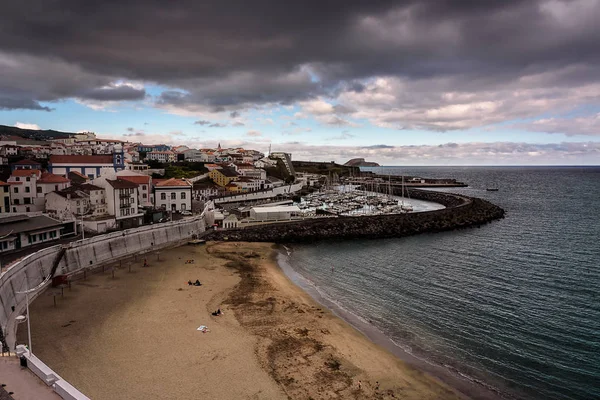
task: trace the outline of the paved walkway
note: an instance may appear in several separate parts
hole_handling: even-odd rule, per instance
[[[17,356],[5,357],[0,357],[0,384],[7,385],[0,389],[0,399],[28,400],[61,400],[60,396],[55,393],[52,388],[46,385],[28,369],[21,368]],[[14,392],[10,397],[8,392]],[[6,393],[1,393],[3,388]]]

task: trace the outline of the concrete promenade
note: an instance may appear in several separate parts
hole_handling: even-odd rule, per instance
[[[10,399],[19,400],[60,400],[61,398],[50,387],[46,385],[28,369],[20,367],[19,359],[14,355],[10,356],[0,357],[0,383],[6,385],[4,388],[5,393],[4,397],[0,392],[0,400]],[[14,392],[9,397],[8,392]]]

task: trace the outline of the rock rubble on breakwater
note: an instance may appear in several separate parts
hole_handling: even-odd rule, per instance
[[[214,231],[207,236],[208,240],[219,240],[286,243],[301,242],[312,242],[324,240],[341,239],[369,238],[373,239],[411,236],[416,234],[446,231],[478,226],[503,218],[505,213],[503,209],[485,200],[454,194],[420,190],[410,190],[410,197],[417,199],[439,203],[445,205],[446,209],[415,213],[368,216],[351,216],[334,218],[318,219],[245,227],[237,229]]]

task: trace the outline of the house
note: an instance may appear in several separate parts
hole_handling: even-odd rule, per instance
[[[48,167],[49,172],[59,175],[67,176],[72,171],[76,171],[93,179],[98,177],[105,171],[116,172],[125,169],[122,146],[116,144],[115,151],[112,155],[54,155],[50,156]]]
[[[11,208],[10,207],[10,186],[7,182],[0,181],[0,214],[2,213],[6,213],[10,212]]]
[[[138,186],[138,203],[143,207],[152,207],[152,196],[151,177],[147,175],[137,174],[130,171],[122,171],[117,174],[118,179],[125,180],[134,183]]]
[[[155,207],[173,211],[191,211],[192,207],[192,186],[187,180],[172,178],[165,180],[155,180],[154,187],[154,201]]]
[[[45,209],[47,214],[51,217],[61,221],[69,221],[81,218],[90,211],[88,196],[75,190],[71,190],[67,189],[48,193],[45,197]]]
[[[200,181],[194,182],[193,187],[193,193],[194,199],[199,200],[208,199],[213,196],[218,196],[221,188],[213,182],[209,180]]]
[[[224,167],[220,169],[214,169],[209,172],[209,177],[218,185],[222,187],[226,187],[229,183],[238,178],[238,174],[232,168]]]
[[[63,223],[47,216],[36,216],[30,217],[26,215],[14,215],[0,218],[0,252],[2,252],[19,249],[38,244],[58,240],[63,236],[74,233],[74,222]]]
[[[7,182],[11,187],[11,202],[12,212],[28,212],[43,211],[44,207],[43,200],[36,200],[37,196],[37,182],[41,177],[41,170],[23,169],[15,169],[12,173]]]
[[[245,192],[256,191],[264,188],[264,183],[261,184],[261,180],[257,180],[247,177],[241,176],[236,181],[230,182],[238,187],[238,191]]]
[[[5,145],[0,146],[0,155],[3,156],[7,157],[14,156],[18,155],[19,147],[19,146],[7,144],[3,144]]]
[[[104,216],[108,215],[104,188],[89,184],[83,184],[81,185],[76,185],[57,191],[46,194],[45,199],[45,211],[52,217],[61,220],[71,220],[74,218],[82,218]]]
[[[43,169],[41,163],[32,160],[26,159],[19,161],[11,164],[11,171],[18,170],[25,170],[23,169],[32,170],[39,170]]]
[[[152,160],[157,161],[164,163],[168,163],[177,161],[177,157],[175,152],[169,151],[152,151],[147,153],[146,159],[148,160]]]
[[[139,213],[138,192],[138,185],[132,182],[120,179],[115,176],[115,179],[110,179],[108,175],[93,179],[92,185],[104,188],[106,192],[107,213],[114,216],[116,221],[116,228],[125,229],[140,226],[143,222],[143,213]]]
[[[8,180],[11,187],[12,212],[35,212],[44,211],[44,196],[48,193],[55,190],[61,190],[71,185],[69,179],[46,172],[42,173],[40,170],[20,169],[15,169]]]

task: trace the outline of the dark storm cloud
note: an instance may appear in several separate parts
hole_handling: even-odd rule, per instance
[[[597,40],[600,35],[600,4],[592,1],[482,1],[350,0],[342,2],[303,1],[266,1],[176,2],[130,0],[93,2],[70,0],[25,0],[5,3],[0,17],[0,90],[3,77],[12,84],[5,93],[17,93],[23,83],[29,96],[23,101],[3,108],[36,108],[37,102],[73,97],[97,101],[137,100],[144,97],[145,91],[131,87],[103,89],[120,80],[155,83],[171,88],[156,99],[159,107],[219,112],[271,103],[288,104],[321,96],[335,96],[342,91],[360,94],[367,92],[365,80],[377,76],[391,76],[416,82],[444,78],[444,86],[435,87],[436,91],[468,90],[474,92],[494,90],[527,75],[553,73],[574,64],[584,67],[577,73],[548,79],[558,86],[590,83],[599,78]],[[36,80],[29,80],[15,68],[2,62],[26,54],[39,69]],[[52,84],[62,70],[45,66],[64,63],[63,71],[71,68],[70,80],[61,79],[57,86]],[[426,96],[435,89],[422,87],[421,96],[403,100],[436,105]]]
[[[85,99],[101,101],[121,101],[142,100],[146,94],[144,89],[137,89],[133,87],[124,85],[118,86],[107,86],[109,87],[93,88],[85,91],[80,94],[80,97]]]
[[[37,101],[30,99],[21,99],[13,97],[5,97],[0,93],[0,110],[25,109],[33,110],[52,111],[52,109],[48,107],[42,106]]]
[[[233,111],[230,113],[230,117],[232,118],[236,118],[240,116],[240,113],[237,111]]]

